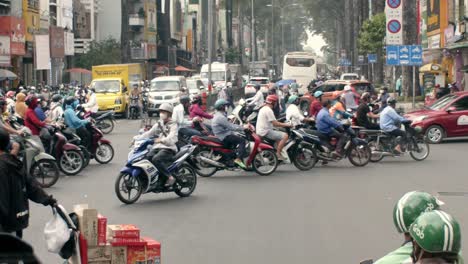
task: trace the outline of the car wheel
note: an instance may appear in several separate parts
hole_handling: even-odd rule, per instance
[[[425,135],[428,142],[433,144],[437,144],[441,142],[444,139],[445,135],[445,131],[441,126],[437,125],[432,125],[434,126],[430,126],[426,131]]]

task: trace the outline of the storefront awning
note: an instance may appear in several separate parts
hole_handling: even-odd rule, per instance
[[[433,63],[429,63],[429,64],[424,65],[418,70],[421,72],[431,73],[435,73],[446,72],[447,71],[442,65]]]
[[[183,66],[178,65],[180,66],[175,67],[175,71],[182,72],[192,72],[193,70],[187,68]]]
[[[446,49],[452,50],[455,49],[468,48],[468,41],[463,41],[461,42],[453,43],[451,44],[446,46]]]

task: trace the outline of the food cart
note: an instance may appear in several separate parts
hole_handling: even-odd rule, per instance
[[[425,95],[425,105],[429,105],[438,99],[437,96],[439,89],[435,87],[438,86],[443,90],[446,86],[446,81],[447,70],[440,64],[431,63],[420,67],[420,75],[419,75],[421,86],[422,84],[424,89]]]

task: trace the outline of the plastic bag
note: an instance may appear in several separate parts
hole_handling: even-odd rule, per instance
[[[69,239],[70,239],[71,231],[64,219],[58,214],[55,208],[53,210],[53,215],[52,219],[47,222],[44,229],[44,234],[47,246],[48,251],[54,253],[59,253],[62,248]]]

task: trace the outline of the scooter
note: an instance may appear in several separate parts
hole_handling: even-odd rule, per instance
[[[79,173],[85,166],[85,159],[81,150],[78,146],[71,143],[67,142],[67,138],[61,133],[59,127],[53,127],[48,130],[53,134],[53,135],[49,143],[49,154],[53,156],[58,161],[58,165],[61,171],[67,175],[75,175]]]
[[[172,186],[168,187],[164,186],[166,180],[161,178],[158,170],[151,162],[152,153],[151,148],[155,139],[144,139],[135,141],[134,147],[130,152],[125,167],[121,169],[120,173],[115,182],[115,191],[117,196],[120,201],[126,204],[136,203],[142,194],[151,192],[156,193],[174,192],[181,197],[187,197],[191,195],[195,189],[197,181],[196,173],[192,167],[188,162],[189,158],[197,147],[193,145],[189,145],[185,146],[175,155],[173,164],[167,170],[176,178],[176,182]],[[132,190],[135,190],[133,197]]]
[[[239,167],[235,166],[234,160],[236,156],[235,150],[230,147],[224,145],[222,141],[215,137],[211,136],[202,137],[196,136],[192,136],[192,144],[198,145],[199,147],[198,151],[194,157],[198,168],[196,170],[197,174],[203,177],[211,177],[219,170],[235,170]],[[254,127],[250,125],[249,129],[244,133],[233,132],[237,135],[243,137],[249,142],[245,150],[249,154],[245,163],[246,167],[245,171],[254,171],[260,175],[264,176],[272,174],[276,169],[278,165],[278,160],[275,152],[272,146],[262,142],[261,138],[254,131]]]
[[[104,134],[108,134],[112,132],[114,128],[115,124],[115,112],[111,110],[102,112],[95,113],[87,112],[85,110],[82,106],[78,106],[76,110],[76,114],[79,118],[84,119],[90,119],[88,118],[94,119],[96,125]]]

